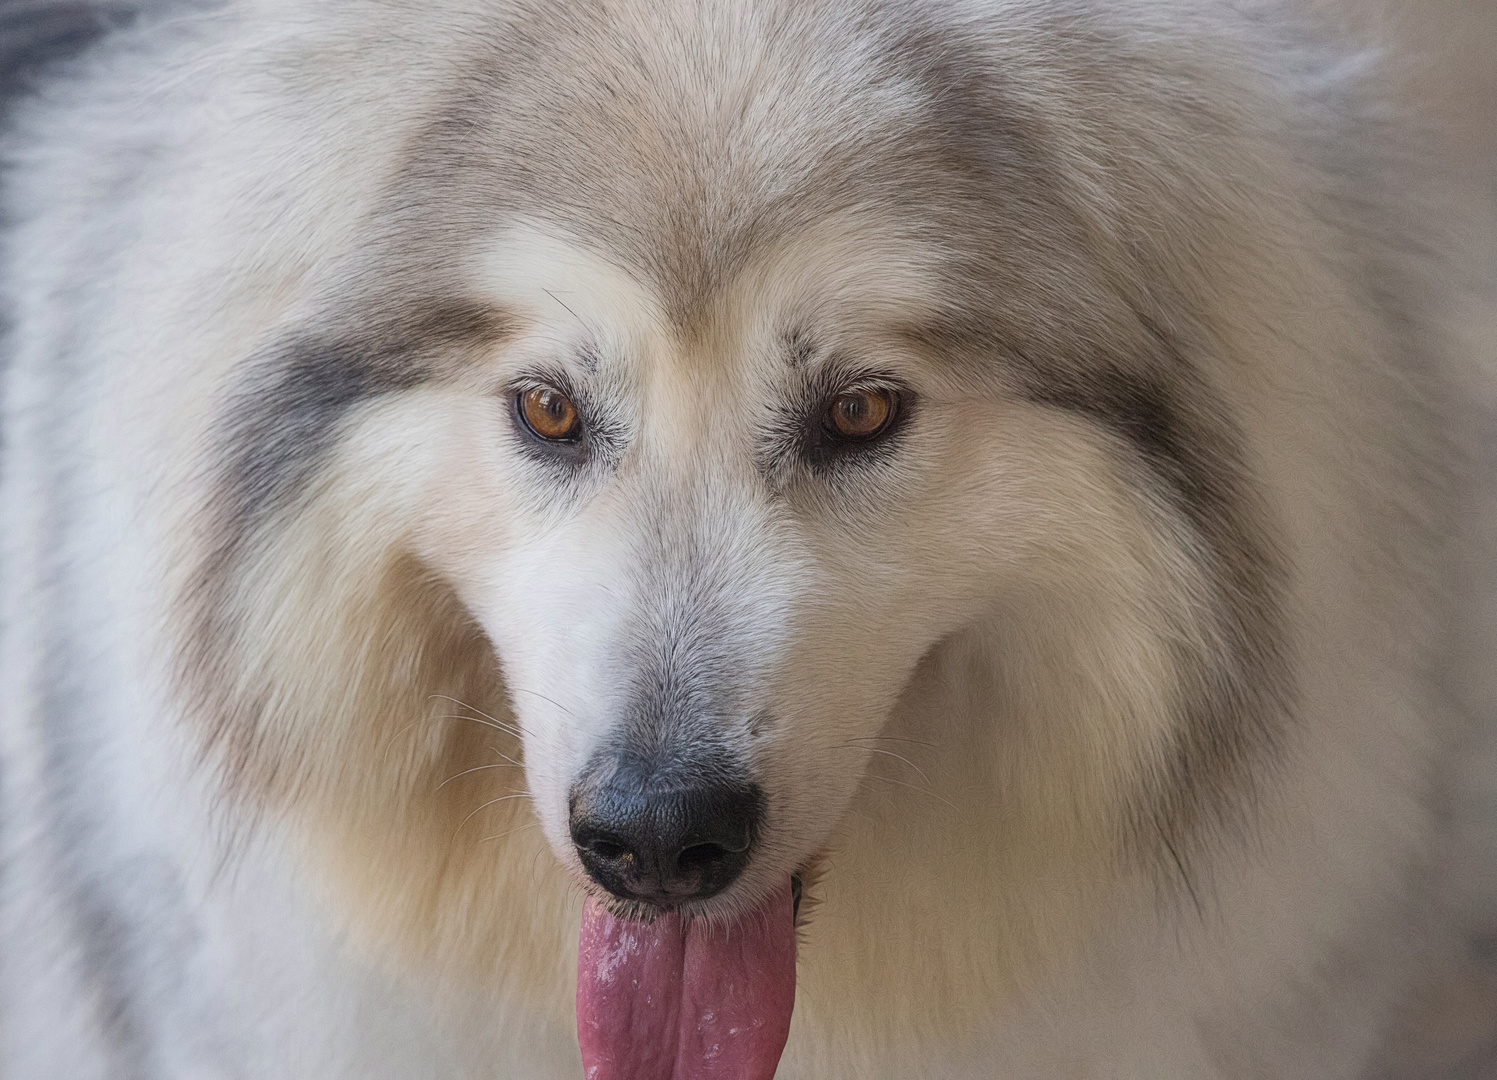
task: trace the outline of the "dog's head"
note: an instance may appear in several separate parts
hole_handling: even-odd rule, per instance
[[[875,981],[880,920],[918,921],[926,904],[948,923],[932,981],[1038,938],[1129,865],[1180,869],[1198,832],[1218,822],[1246,760],[1274,734],[1278,574],[1231,411],[1230,334],[1248,332],[1213,305],[1238,288],[1231,258],[1251,250],[1238,225],[1218,213],[1220,171],[1259,150],[1224,134],[1231,109],[1122,77],[1138,57],[1104,35],[1069,53],[1080,28],[1032,6],[997,28],[918,11],[723,4],[511,22],[465,39],[441,104],[370,151],[392,159],[357,245],[330,253],[300,300],[233,375],[224,396],[193,579],[184,591],[184,680],[230,792],[289,821],[373,932],[553,986],[566,996],[568,880],[624,910],[726,917],[752,908],[788,878],[823,870],[836,962]],[[338,198],[333,164],[307,198]],[[952,895],[970,912],[968,934],[951,928]]]

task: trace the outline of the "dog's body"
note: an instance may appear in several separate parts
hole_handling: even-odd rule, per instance
[[[576,1077],[573,992],[587,858],[576,809],[600,770],[643,757],[677,777],[730,775],[759,801],[742,876],[683,910],[717,926],[803,883],[796,1016],[781,1077],[1356,1077],[1375,1063],[1396,1005],[1459,937],[1448,868],[1462,860],[1451,775],[1477,738],[1486,605],[1472,383],[1444,334],[1444,272],[1423,253],[1417,182],[1402,170],[1355,70],[1271,11],[1166,3],[386,3],[267,3],[151,19],[97,48],[18,114],[5,274],[13,321],[5,412],[4,1066],[8,1077]],[[844,438],[822,419],[840,400],[890,412],[879,431]],[[536,428],[528,403],[563,392],[581,419],[558,439]]]

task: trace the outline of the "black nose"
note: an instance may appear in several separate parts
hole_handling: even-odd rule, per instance
[[[654,771],[607,760],[580,779],[571,795],[570,832],[587,874],[615,896],[669,908],[689,900],[706,899],[729,887],[748,862],[762,815],[762,794],[756,785],[723,778],[715,768],[699,779]]]

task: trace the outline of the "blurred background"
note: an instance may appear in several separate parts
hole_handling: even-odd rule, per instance
[[[1354,35],[1383,48],[1401,108],[1423,129],[1439,185],[1437,207],[1440,225],[1458,257],[1464,288],[1451,310],[1451,329],[1481,358],[1490,376],[1479,383],[1490,409],[1497,414],[1497,0],[1307,0]],[[1490,857],[1459,868],[1461,892],[1476,925],[1484,927],[1460,954],[1433,970],[1407,1011],[1378,1080],[1497,1080],[1497,755],[1489,745],[1464,761],[1464,778],[1473,795],[1454,823],[1461,830],[1481,834]],[[1484,701],[1497,700],[1497,612],[1489,612],[1484,631],[1472,644],[1488,656]],[[1497,475],[1497,430],[1485,438],[1489,475]],[[1483,514],[1497,532],[1497,507],[1488,507]]]

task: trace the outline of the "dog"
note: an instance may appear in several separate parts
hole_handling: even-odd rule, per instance
[[[1458,766],[1478,753],[1493,702],[1480,691],[1494,565],[1485,559],[1484,376],[1443,323],[1452,286],[1415,151],[1402,151],[1375,64],[1288,6],[1181,0],[261,0],[115,10],[12,105],[6,145],[4,993],[8,1077],[491,1077],[617,1080],[922,1077],[1354,1078],[1381,1067],[1402,1006],[1464,939],[1451,869],[1479,857],[1455,828]]]

